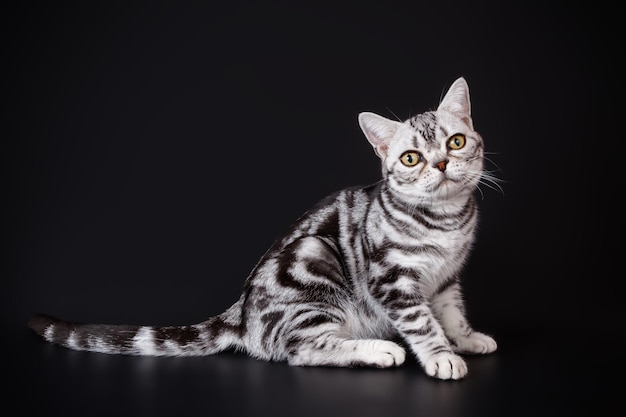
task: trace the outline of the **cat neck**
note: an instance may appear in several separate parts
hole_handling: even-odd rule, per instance
[[[381,198],[391,204],[396,205],[400,205],[406,207],[408,212],[425,211],[437,214],[447,215],[463,211],[469,204],[473,205],[475,201],[475,197],[473,193],[469,192],[459,193],[454,195],[442,196],[438,198],[426,197],[418,197],[406,194],[392,187],[388,185],[380,188]]]

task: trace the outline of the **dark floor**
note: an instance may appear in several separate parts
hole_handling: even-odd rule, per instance
[[[18,356],[5,356],[24,391],[8,400],[24,415],[76,416],[80,415],[125,416],[223,415],[234,416],[417,416],[574,416],[597,415],[598,408],[619,406],[619,375],[625,370],[605,344],[587,346],[575,345],[565,334],[549,334],[529,329],[509,329],[495,333],[500,341],[499,350],[490,356],[468,357],[469,375],[462,381],[440,381],[427,377],[412,359],[395,369],[371,369],[297,368],[281,363],[266,363],[235,353],[227,353],[201,358],[137,358],[70,351],[44,343],[25,328],[17,332]]]

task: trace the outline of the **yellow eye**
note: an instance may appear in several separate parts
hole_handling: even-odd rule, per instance
[[[460,134],[455,134],[449,139],[447,144],[449,149],[453,150],[457,150],[462,148],[465,146],[466,140],[464,135]]]
[[[420,153],[416,151],[406,151],[401,155],[400,159],[403,165],[407,166],[408,167],[412,167],[418,164],[422,159],[422,157]]]

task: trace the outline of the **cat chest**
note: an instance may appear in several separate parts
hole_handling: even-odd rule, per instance
[[[461,231],[432,233],[428,236],[423,236],[418,239],[406,237],[397,241],[386,239],[386,243],[378,248],[379,253],[375,254],[373,258],[381,260],[373,266],[375,275],[395,275],[400,271],[412,281],[417,281],[424,295],[429,295],[438,288],[440,284],[458,273],[466,261],[472,241],[471,236]]]
[[[423,240],[414,245],[390,245],[380,250],[384,253],[385,263],[389,265],[396,265],[404,268],[413,269],[428,269],[434,272],[447,266],[453,266],[462,263],[466,256],[468,245],[467,240],[453,239],[443,239],[433,239]]]

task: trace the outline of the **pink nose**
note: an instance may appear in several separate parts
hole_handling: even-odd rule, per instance
[[[446,170],[446,166],[447,166],[448,161],[447,159],[438,162],[433,165],[442,172],[443,172]]]

